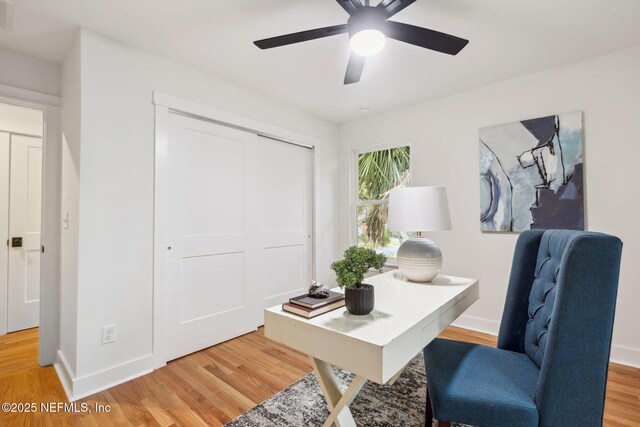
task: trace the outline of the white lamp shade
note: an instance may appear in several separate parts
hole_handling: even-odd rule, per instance
[[[390,194],[388,220],[387,227],[389,231],[418,232],[448,230],[452,229],[448,203],[446,187],[431,187],[411,187],[394,189]]]

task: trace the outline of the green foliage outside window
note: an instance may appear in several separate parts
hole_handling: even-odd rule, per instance
[[[410,150],[408,146],[364,153],[359,155],[358,163],[359,171],[359,196],[360,200],[378,200],[383,199],[388,192],[399,185],[409,172],[410,160]]]
[[[410,148],[407,146],[364,153],[359,155],[358,162],[359,201],[388,201],[389,194],[394,188],[408,186],[410,178]],[[386,203],[378,204],[362,205],[358,207],[359,239],[359,245],[372,248],[388,246],[392,240],[392,236],[386,229],[388,207]]]

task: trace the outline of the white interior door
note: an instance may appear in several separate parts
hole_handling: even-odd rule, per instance
[[[42,160],[42,138],[11,135],[10,148],[10,181],[9,214],[8,309],[8,331],[10,332],[39,326],[40,277],[40,255]]]
[[[167,242],[166,286],[169,297],[169,318],[166,322],[168,342],[167,361],[252,331],[263,322],[263,308],[282,302],[306,289],[311,275],[311,224],[312,220],[311,167],[311,150],[259,137],[252,133],[169,113],[170,122],[166,150],[166,176],[158,180],[159,185],[166,186],[166,234],[158,237]]]
[[[173,314],[170,326],[172,336],[169,359],[176,358],[254,330],[256,325],[256,306],[254,297],[258,280],[257,263],[258,252],[257,233],[257,185],[251,178],[258,166],[257,135],[198,120],[171,114],[171,125],[167,152],[171,208],[168,238],[169,246],[168,284]]]
[[[9,183],[10,155],[10,134],[6,132],[0,132],[0,335],[7,333],[7,311],[6,313],[7,301],[8,258],[9,220]]]
[[[259,307],[263,309],[285,302],[291,297],[300,295],[309,288],[312,272],[312,150],[307,148],[259,137],[260,163],[261,226],[260,286],[262,299]]]

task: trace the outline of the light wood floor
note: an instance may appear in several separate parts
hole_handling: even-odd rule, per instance
[[[111,412],[79,414],[59,413],[12,414],[0,413],[0,426],[59,425],[101,426],[141,426],[145,425],[174,426],[219,426],[241,414],[312,371],[305,355],[266,339],[260,330],[171,362],[164,368],[82,400],[92,408],[96,403],[111,405]],[[0,337],[0,402],[27,403],[66,402],[65,394],[52,367],[37,367],[37,328]],[[605,426],[640,426],[640,370],[611,363],[608,382],[605,416]],[[495,346],[495,337],[450,326],[442,335],[444,337]]]

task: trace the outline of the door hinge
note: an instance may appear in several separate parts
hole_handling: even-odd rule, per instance
[[[41,253],[44,253],[45,252],[45,248],[43,244],[41,247]]]

